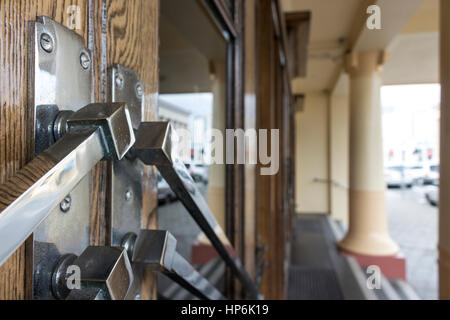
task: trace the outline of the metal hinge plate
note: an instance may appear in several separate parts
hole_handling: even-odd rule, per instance
[[[111,229],[111,246],[122,246],[125,236],[130,233],[139,234],[142,224],[142,207],[143,189],[142,191],[144,166],[138,159],[133,159],[126,157],[120,161],[114,160],[111,166],[110,203]],[[142,111],[144,100],[144,87],[137,73],[130,69],[120,65],[113,65],[109,70],[110,102],[125,102],[128,104],[134,129],[137,130],[142,120]],[[139,266],[133,264],[133,270],[135,279],[133,287],[129,292],[128,299],[133,299],[137,298],[141,290],[142,270]]]
[[[39,17],[36,22],[32,22],[32,32],[30,38],[30,57],[29,105],[33,107],[35,123],[35,155],[45,150],[56,140],[50,127],[54,125],[53,120],[59,111],[76,111],[92,102],[91,85],[92,78],[91,56],[89,50],[85,47],[83,38],[67,28],[47,17]],[[51,286],[51,276],[53,269],[63,255],[68,254],[81,254],[89,245],[90,219],[90,193],[89,174],[73,190],[59,207],[55,208],[34,232],[33,253],[33,299],[55,299]]]

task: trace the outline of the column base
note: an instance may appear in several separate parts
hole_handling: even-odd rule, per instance
[[[396,255],[386,256],[374,256],[366,255],[351,253],[347,251],[340,249],[340,253],[346,256],[350,256],[354,258],[360,266],[365,267],[369,266],[374,265],[378,266],[381,270],[382,274],[387,278],[400,279],[407,281],[406,276],[406,260],[402,254],[398,253]]]
[[[367,256],[395,256],[399,252],[399,248],[397,244],[392,240],[388,234],[380,233],[376,234],[375,232],[371,234],[363,232],[355,232],[351,229],[350,232],[338,243],[338,247],[342,250],[353,254]]]

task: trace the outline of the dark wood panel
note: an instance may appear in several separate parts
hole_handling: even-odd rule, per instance
[[[108,64],[119,63],[139,73],[145,86],[145,95],[144,116],[145,121],[157,120],[158,79],[158,68],[159,26],[159,0],[136,0],[132,1],[120,0],[105,0],[106,21],[107,47],[106,58]],[[157,229],[157,202],[156,171],[154,167],[149,167],[144,174],[143,197],[143,219],[142,224],[145,229]],[[152,272],[146,272],[142,288],[142,299],[156,299],[156,274]]]
[[[244,97],[244,125],[245,129],[256,129],[256,78],[256,66],[255,62],[256,54],[256,48],[255,15],[256,13],[255,0],[245,0],[245,80],[244,84],[245,88]],[[244,238],[244,265],[250,276],[255,280],[256,254],[256,174],[257,176],[256,166],[251,164],[245,164],[245,199]],[[256,146],[246,146],[250,149],[258,147]],[[250,150],[247,152],[250,154]]]
[[[27,163],[32,157],[33,142],[29,124],[32,119],[27,105],[28,53],[29,22],[35,20],[37,16],[45,15],[63,24],[68,22],[67,8],[71,5],[79,5],[82,24],[80,29],[75,31],[83,36],[87,34],[88,8],[88,1],[79,0],[75,1],[31,0],[0,0],[0,33],[1,37],[0,62],[0,183],[4,182]],[[26,270],[26,252],[24,244],[0,269],[0,299],[22,299],[30,297],[30,277]]]
[[[293,13],[289,13],[285,15],[287,24],[287,52],[290,63],[289,65],[291,69],[290,73],[293,78],[298,77],[306,77],[307,73],[307,64],[309,43],[310,27],[310,12],[295,12]]]
[[[256,52],[258,52],[257,69],[257,120],[258,128],[270,128],[272,116],[271,111],[273,108],[271,90],[273,86],[272,80],[274,76],[272,70],[271,65],[273,65],[272,57],[273,34],[271,8],[271,0],[263,0],[257,2],[257,13],[256,18],[257,48]],[[274,273],[273,264],[269,262],[274,260],[270,255],[272,251],[271,241],[273,228],[270,220],[272,200],[271,180],[270,176],[265,176],[257,175],[257,190],[258,234],[262,245],[266,245],[268,249],[264,253],[264,260],[267,261],[267,265],[263,271],[261,286],[261,292],[267,300],[274,297],[276,291],[271,286],[274,281],[272,280]]]
[[[279,0],[261,0],[256,2],[257,6],[256,14],[257,70],[256,84],[257,88],[257,120],[259,129],[278,129],[280,134],[279,165],[279,172],[272,176],[262,176],[258,174],[256,179],[257,187],[257,229],[261,244],[267,248],[264,255],[266,266],[263,272],[261,287],[262,294],[268,299],[284,299],[286,288],[286,267],[288,260],[288,242],[289,225],[291,214],[290,204],[293,196],[292,187],[289,182],[292,172],[289,165],[293,151],[290,149],[292,133],[288,116],[292,116],[290,109],[292,100],[290,86],[288,66],[280,57],[280,52],[286,53],[284,25],[284,18],[280,13]],[[272,141],[269,140],[269,151]]]
[[[79,7],[80,25],[76,32],[84,37],[87,45],[93,54],[93,67],[94,73],[92,81],[94,100],[100,102],[106,101],[107,93],[107,66],[112,63],[120,63],[140,73],[146,88],[145,120],[156,119],[156,103],[158,87],[158,32],[159,0],[138,0],[134,1],[114,0],[0,0],[0,32],[1,37],[0,64],[0,183],[4,182],[31,160],[33,152],[32,115],[27,105],[28,57],[28,23],[35,20],[37,16],[45,15],[67,26],[69,22],[68,6],[75,5]],[[31,271],[25,267],[31,262],[25,257],[33,255],[23,245],[0,269],[0,299],[22,299],[31,297]],[[109,225],[106,209],[106,192],[108,181],[107,171],[108,163],[104,162],[94,168],[91,178],[91,243],[97,245],[105,244]],[[149,168],[144,205],[145,227],[156,227],[156,217],[154,213],[156,205],[156,180],[154,168]],[[156,277],[152,274],[146,281],[142,298],[156,298]]]
[[[88,34],[85,38],[88,42],[88,46],[92,54],[92,66],[93,74],[92,78],[93,94],[93,100],[97,102],[107,102],[107,68],[106,61],[107,31],[106,26],[108,19],[104,1],[93,1],[91,0],[88,13],[89,24],[88,25]],[[107,201],[108,175],[108,167],[110,164],[106,161],[102,161],[93,168],[90,180],[90,208],[91,212],[90,231],[90,245],[104,245],[109,244],[109,221],[106,208]]]

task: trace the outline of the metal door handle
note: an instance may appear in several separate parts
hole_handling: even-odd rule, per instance
[[[199,298],[209,300],[222,300],[226,298],[207,280],[192,267],[176,250],[176,245],[177,241],[168,231],[152,230],[141,230],[139,236],[127,235],[125,239],[124,247],[132,258],[133,263],[142,264],[155,271],[160,271],[184,288]]]
[[[54,293],[59,299],[72,300],[124,300],[133,283],[134,278],[130,262],[125,250],[121,248],[109,247],[89,246],[78,258],[74,255],[67,255],[63,257],[53,273],[52,289]],[[68,289],[67,280],[67,272],[69,266],[78,266],[80,271],[80,278],[79,280],[81,285],[79,289]]]
[[[136,142],[132,149],[131,154],[139,159],[147,165],[155,165],[174,192],[215,248],[219,254],[231,270],[240,280],[246,290],[248,299],[257,299],[259,295],[257,288],[244,268],[240,260],[233,254],[230,241],[226,238],[223,243],[217,234],[221,233],[225,235],[198,189],[183,162],[172,155],[172,128],[169,122],[150,122],[146,123],[142,123],[136,133]]]
[[[0,266],[4,263],[8,258],[27,238],[47,216],[97,163],[104,158],[122,158],[135,142],[135,138],[131,123],[128,107],[122,103],[115,104],[93,104],[85,107],[72,115],[67,121],[67,134],[46,151],[33,160],[8,181],[0,186]]]

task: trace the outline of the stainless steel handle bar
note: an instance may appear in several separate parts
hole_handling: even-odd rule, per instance
[[[184,288],[200,299],[211,300],[224,300],[225,298],[215,287],[191,266],[176,250],[176,240],[168,231],[152,230],[141,230],[134,246],[132,258],[133,263],[140,263],[156,271],[160,271]]]
[[[136,134],[136,142],[132,150],[132,154],[137,157],[147,165],[155,165],[174,192],[215,248],[227,265],[242,283],[249,299],[256,299],[260,297],[256,286],[253,282],[243,266],[239,258],[235,256],[230,242],[216,220],[185,166],[179,159],[172,157],[172,136],[173,132],[170,123],[166,122],[150,122],[141,124]]]
[[[0,266],[4,263],[10,256],[32,233],[47,216],[97,163],[102,159],[114,157],[122,158],[131,147],[135,140],[127,104],[94,104],[89,105],[75,113],[68,121],[69,133],[28,164],[8,181],[0,186]]]

